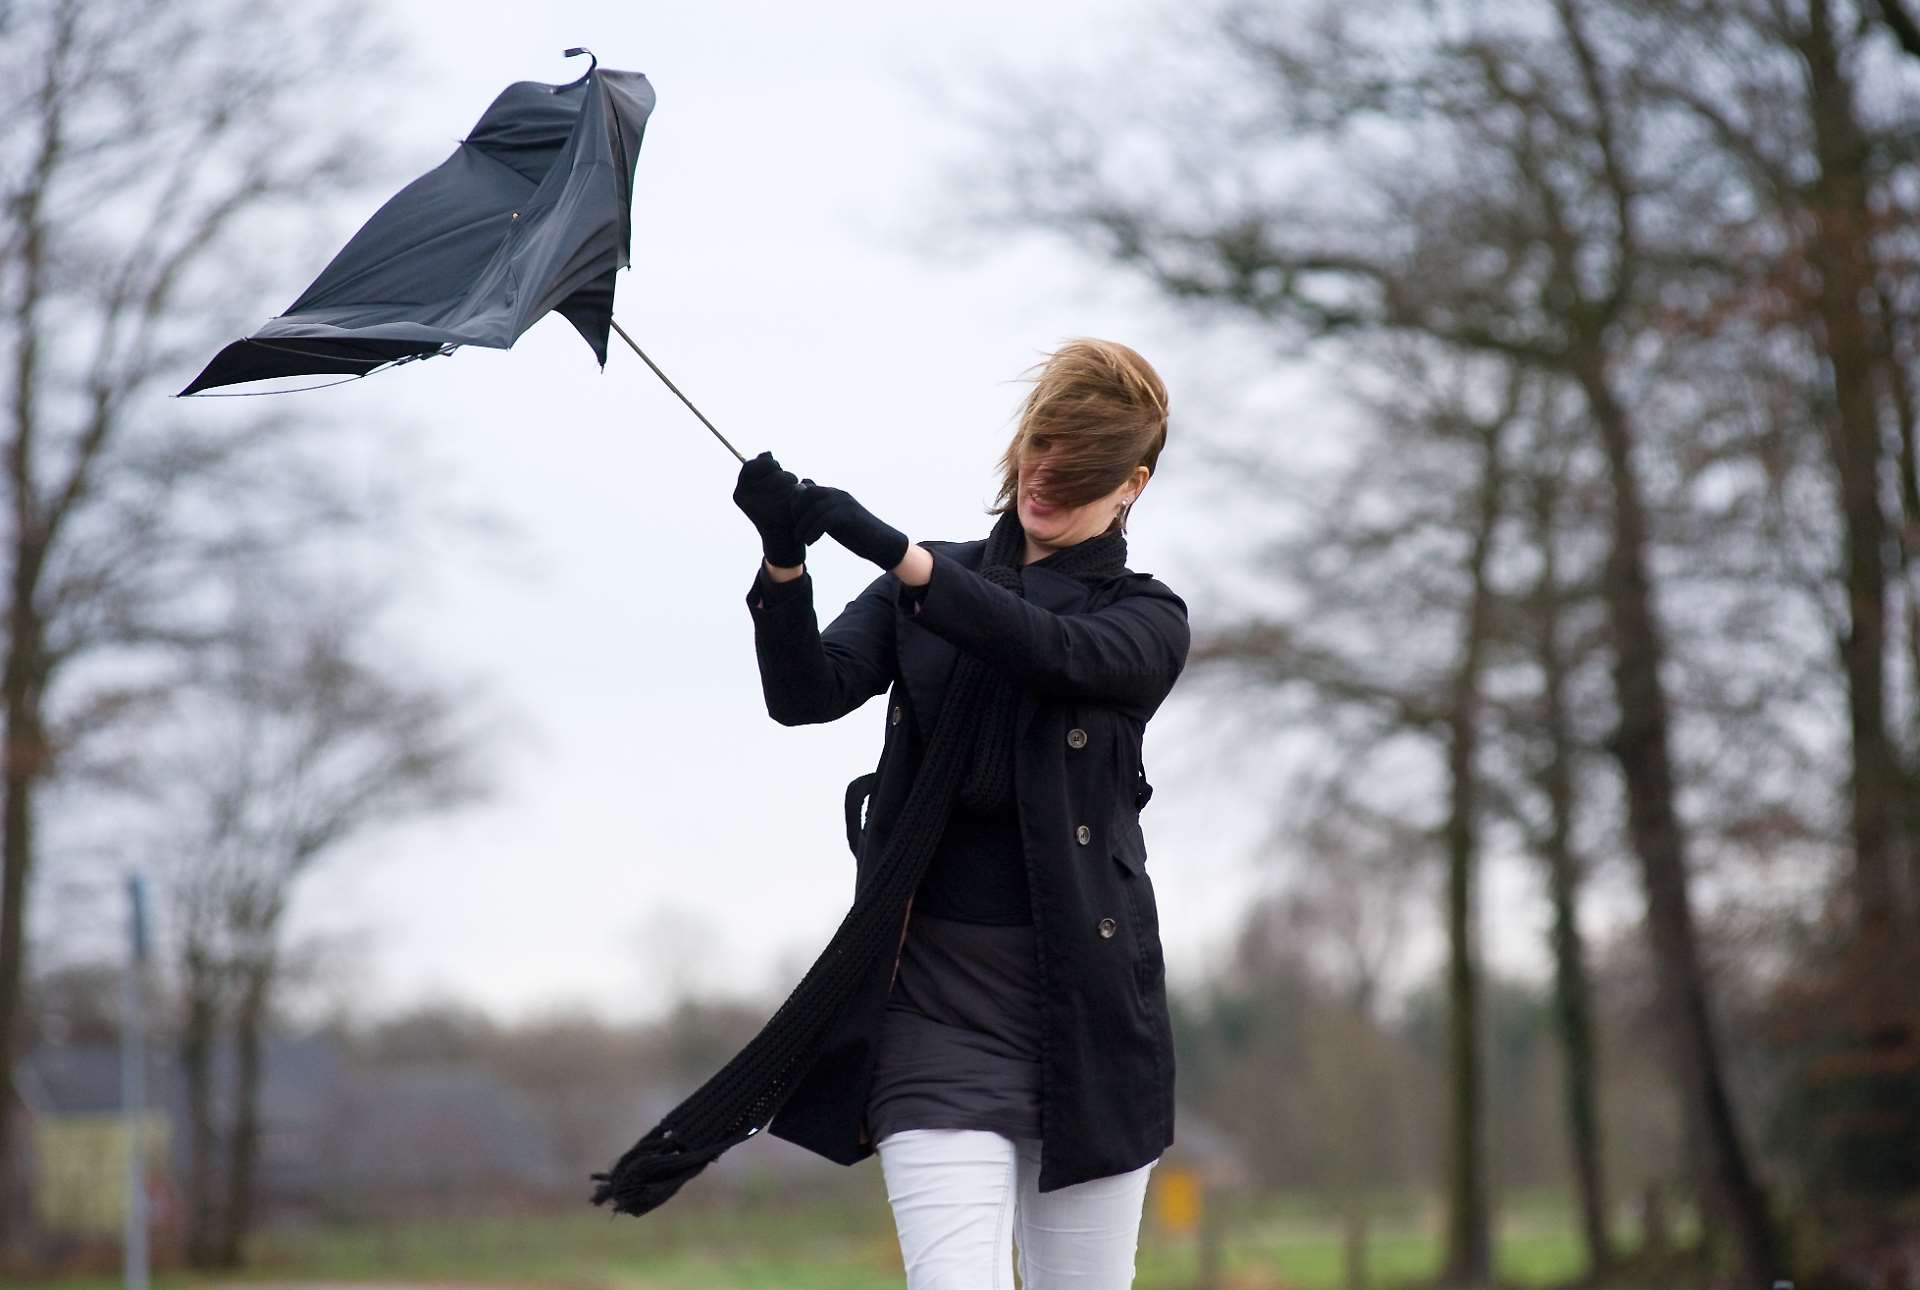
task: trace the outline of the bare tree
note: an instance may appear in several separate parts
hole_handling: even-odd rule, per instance
[[[270,597],[258,588],[236,601],[242,618],[202,659],[194,689],[175,693],[176,716],[158,757],[151,800],[160,823],[154,844],[176,913],[187,1021],[181,1040],[189,1097],[189,1254],[201,1265],[239,1266],[255,1214],[262,1046],[276,984],[286,964],[285,919],[302,877],[379,825],[413,814],[449,808],[473,794],[471,722],[460,718],[454,697],[437,686],[409,679],[390,653],[375,657],[366,637],[373,621],[365,605],[334,606],[313,597],[289,598],[284,586]],[[232,1122],[221,1135],[213,1113],[212,1054],[223,1031],[233,1044]],[[215,1144],[224,1137],[224,1169],[214,1167]]]
[[[1796,1095],[1837,1109],[1810,1117],[1797,1156],[1824,1195],[1920,1188],[1913,1148],[1920,1126],[1920,1100],[1920,996],[1912,986],[1920,949],[1920,534],[1920,456],[1915,455],[1914,336],[1920,313],[1912,282],[1916,258],[1913,127],[1920,89],[1897,61],[1889,70],[1875,7],[1846,0],[1721,0],[1700,6],[1648,2],[1631,12],[1664,35],[1659,56],[1635,70],[1642,92],[1674,107],[1702,142],[1740,219],[1720,256],[1704,325],[1749,339],[1748,369],[1763,373],[1815,461],[1823,502],[1810,529],[1809,583],[1825,614],[1831,663],[1845,711],[1848,764],[1837,845],[1847,868],[1832,890],[1832,916],[1779,1002],[1803,1052]],[[1876,1119],[1843,1113],[1865,1101],[1890,1108]],[[1881,4],[1878,15],[1898,26],[1900,7]]]
[[[1565,521],[1562,477],[1566,463],[1564,455],[1536,453],[1526,484],[1534,540],[1540,555],[1540,574],[1526,606],[1540,668],[1539,710],[1531,728],[1541,749],[1532,776],[1546,807],[1544,826],[1532,830],[1531,845],[1546,863],[1552,915],[1551,937],[1556,1025],[1564,1057],[1564,1095],[1577,1202],[1590,1270],[1603,1275],[1613,1262],[1602,1161],[1595,1030],[1579,915],[1579,899],[1584,867],[1576,850],[1577,778],[1585,750],[1577,733],[1570,692],[1576,664],[1564,639],[1567,602],[1575,597],[1564,582],[1557,548]],[[1553,405],[1549,403],[1540,420],[1551,427]]]
[[[1385,740],[1430,742],[1439,772],[1432,796],[1419,808],[1440,818],[1425,829],[1444,857],[1449,1019],[1448,1280],[1461,1285],[1489,1285],[1492,1277],[1491,1184],[1487,1169],[1486,1097],[1477,896],[1484,790],[1481,754],[1487,724],[1484,685],[1496,648],[1498,534],[1508,501],[1503,443],[1519,413],[1525,373],[1491,363],[1489,372],[1437,369],[1413,345],[1395,344],[1372,356],[1384,374],[1369,436],[1314,522],[1270,564],[1286,573],[1302,603],[1283,619],[1261,612],[1209,632],[1195,646],[1196,671],[1220,670],[1264,684],[1284,678],[1315,690],[1326,730],[1359,723],[1338,775],[1368,772]],[[1399,622],[1403,650],[1383,658],[1377,641]],[[1354,624],[1356,605],[1368,624]]]
[[[1827,470],[1837,540],[1820,573],[1835,606],[1832,647],[1844,685],[1852,766],[1847,787],[1851,851],[1850,904],[1862,937],[1878,941],[1905,934],[1913,916],[1903,878],[1910,848],[1901,801],[1920,785],[1912,759],[1920,750],[1903,751],[1888,678],[1901,656],[1893,625],[1908,540],[1886,507],[1885,483],[1900,467],[1894,401],[1907,376],[1891,358],[1889,331],[1899,325],[1897,297],[1887,286],[1905,272],[1880,267],[1906,236],[1894,214],[1909,147],[1911,95],[1868,90],[1865,14],[1845,0],[1807,0],[1787,5],[1740,0],[1685,6],[1652,0],[1626,8],[1660,36],[1658,57],[1633,70],[1637,90],[1689,119],[1748,234],[1713,255],[1716,286],[1708,315],[1718,327],[1730,319],[1762,319],[1750,363],[1772,367],[1797,400],[1796,429],[1819,449]]]
[[[1491,1284],[1493,1269],[1491,1201],[1485,1161],[1485,1091],[1480,1054],[1483,1046],[1478,956],[1480,936],[1477,894],[1481,828],[1479,753],[1483,734],[1485,675],[1491,650],[1496,593],[1492,576],[1496,537],[1503,515],[1506,464],[1502,440],[1517,412],[1523,381],[1513,375],[1502,407],[1485,422],[1468,422],[1467,430],[1479,443],[1483,460],[1464,565],[1470,592],[1460,625],[1458,656],[1446,703],[1448,806],[1445,830],[1448,870],[1449,995],[1454,1007],[1449,1029],[1454,1105],[1449,1195],[1453,1198],[1445,1278],[1453,1283],[1475,1287]]]
[[[156,404],[255,302],[247,285],[260,266],[261,217],[311,202],[344,180],[357,149],[335,128],[313,129],[300,112],[318,74],[363,65],[366,25],[337,10],[323,16],[225,0],[20,0],[0,13],[0,404],[0,490],[4,490],[5,634],[0,679],[0,1070],[10,1067],[19,1038],[30,898],[39,849],[36,804],[47,783],[104,754],[101,738],[165,690],[156,661],[204,638],[198,571],[238,549],[288,541],[313,519],[312,508],[261,486],[257,466],[285,446],[290,427],[267,419],[193,423]],[[0,1098],[0,1234],[24,1235],[11,1102]]]
[[[1315,975],[1329,987],[1299,1022],[1304,1062],[1292,1081],[1276,1081],[1267,1096],[1278,1102],[1303,1104],[1308,1110],[1303,1149],[1317,1164],[1315,1174],[1341,1212],[1346,1286],[1361,1290],[1369,1283],[1368,1234],[1383,1189],[1428,1181],[1432,1164],[1424,1160],[1413,1170],[1408,1144],[1427,1120],[1447,1120],[1438,1133],[1454,1165],[1462,1148],[1485,1157],[1482,1116],[1460,1116],[1458,1054],[1449,1054],[1445,1089],[1414,1066],[1414,1052],[1381,1018],[1390,995],[1384,979],[1390,967],[1401,967],[1399,950],[1406,933],[1436,904],[1426,872],[1433,858],[1432,830],[1410,821],[1375,816],[1331,782],[1315,817],[1292,819],[1284,830],[1310,860],[1288,887],[1281,921],[1249,916],[1244,936],[1266,925],[1305,953]],[[1449,980],[1449,1039],[1464,1011],[1457,1005],[1458,982]],[[1478,957],[1468,946],[1476,1015],[1483,972]],[[1475,1037],[1472,1069],[1484,1065]],[[1481,1174],[1491,1173],[1484,1158],[1470,1163]],[[1474,1130],[1471,1139],[1459,1134],[1463,1121]],[[1451,870],[1437,886],[1452,887]],[[1430,1099],[1415,1096],[1423,1088],[1432,1088]]]

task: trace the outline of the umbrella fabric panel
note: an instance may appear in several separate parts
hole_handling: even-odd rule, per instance
[[[448,160],[408,185],[381,207],[287,311],[217,357],[183,393],[270,376],[371,370],[371,356],[403,346],[398,356],[415,356],[469,343],[505,349],[548,310],[560,310],[605,363],[615,272],[628,263],[632,176],[655,93],[642,74],[598,69],[568,87],[521,81],[501,92]]]
[[[595,73],[598,91],[583,105],[564,152],[522,209],[509,261],[513,292],[529,282],[538,293],[521,309],[525,316],[514,336],[549,310],[560,309],[576,326],[604,365],[611,317],[614,272],[629,263],[632,178],[646,118],[653,104],[652,90],[643,77],[626,73]],[[638,85],[600,79],[630,77]]]
[[[226,346],[183,394],[191,394],[200,389],[282,377],[322,375],[361,375],[389,363],[439,353],[441,345],[390,340],[316,341],[302,338],[289,341],[242,340]]]

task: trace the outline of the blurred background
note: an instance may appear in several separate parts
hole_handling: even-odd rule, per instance
[[[759,545],[729,499],[736,465],[623,347],[601,369],[562,320],[542,321],[509,353],[477,350],[307,395],[170,401],[215,350],[286,306],[382,199],[445,156],[506,83],[574,79],[573,44],[656,85],[615,316],[739,447],[851,492],[915,538],[978,538],[1029,367],[1071,335],[1122,339],[1154,361],[1173,392],[1169,447],[1132,521],[1130,559],[1187,597],[1196,639],[1188,670],[1147,737],[1148,835],[1178,1048],[1176,1144],[1156,1170],[1138,1255],[1141,1287],[1920,1286],[1920,4],[1907,0],[1436,0],[731,4],[370,6],[181,0],[0,2],[0,722],[0,1280],[41,1290],[115,1284],[143,1239],[162,1286],[298,1281],[648,1288],[903,1284],[878,1166],[837,1167],[772,1138],[748,1143],[638,1222],[590,1209],[588,1179],[756,1032],[826,942],[852,895],[840,792],[877,757],[881,713],[789,730],[765,718],[744,602]],[[823,620],[869,581],[866,565],[824,546],[812,563]]]

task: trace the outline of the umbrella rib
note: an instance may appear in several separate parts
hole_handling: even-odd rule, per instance
[[[738,460],[744,463],[746,459],[718,430],[713,424],[687,397],[662,370],[637,344],[616,320],[609,318],[609,322],[615,332],[624,340],[655,374]]]

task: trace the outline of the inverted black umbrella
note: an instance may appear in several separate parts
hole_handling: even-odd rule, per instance
[[[332,374],[363,376],[397,364],[450,353],[463,344],[507,349],[537,320],[553,310],[573,324],[604,367],[610,330],[617,333],[737,457],[741,456],[612,318],[616,272],[629,264],[631,197],[636,161],[656,94],[644,74],[598,68],[595,58],[584,76],[566,85],[519,81],[500,93],[448,160],[396,193],[372,216],[291,306],[251,335],[224,348],[180,394],[272,378]]]

